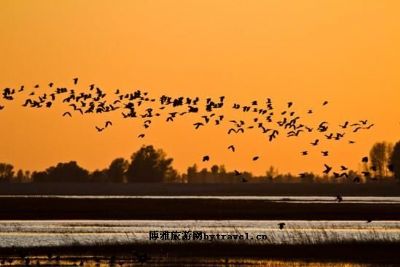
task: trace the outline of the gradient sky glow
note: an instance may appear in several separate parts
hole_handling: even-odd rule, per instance
[[[295,110],[303,112],[310,108],[316,109],[315,122],[325,120],[338,124],[346,120],[367,119],[377,125],[370,131],[356,136],[357,144],[347,146],[346,142],[323,145],[331,151],[331,158],[322,158],[320,154],[322,147],[309,149],[309,138],[292,139],[282,138],[272,144],[265,141],[262,135],[250,134],[240,137],[227,136],[225,130],[210,128],[195,133],[190,119],[169,125],[160,120],[155,122],[144,141],[135,137],[142,131],[139,123],[123,120],[113,115],[114,126],[100,135],[95,131],[94,124],[104,121],[105,117],[63,118],[61,105],[51,110],[22,109],[19,105],[0,102],[8,105],[0,114],[0,162],[12,163],[17,169],[42,170],[61,161],[77,160],[80,165],[90,170],[107,167],[112,160],[121,156],[127,158],[143,144],[152,144],[165,150],[174,160],[174,166],[181,172],[194,163],[207,167],[216,164],[225,164],[227,169],[249,170],[262,175],[272,164],[282,172],[323,171],[323,162],[336,166],[343,164],[356,169],[362,156],[366,155],[373,143],[384,140],[394,142],[400,140],[400,0],[307,0],[301,1],[279,0],[241,1],[237,0],[159,1],[117,1],[39,0],[35,1],[1,0],[0,5],[0,88],[26,86],[45,85],[52,81],[60,85],[72,86],[72,78],[79,77],[81,87],[95,83],[108,92],[114,92],[116,87],[124,90],[145,89],[155,96],[166,94],[174,96],[226,96],[228,104],[272,97],[276,107],[284,107],[287,101],[293,101]],[[239,150],[236,154],[229,153],[225,147],[234,142]],[[211,162],[204,164],[199,162],[204,154],[211,155]],[[300,151],[310,149],[310,157],[300,157]],[[324,99],[331,103],[324,109],[320,108]],[[251,162],[253,155],[261,156],[258,162]]]

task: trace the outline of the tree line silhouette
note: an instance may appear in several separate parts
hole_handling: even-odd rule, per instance
[[[362,163],[362,173],[372,169],[372,174],[359,179],[359,173],[349,169],[347,178],[324,175],[318,175],[311,172],[306,172],[299,175],[281,174],[272,165],[263,176],[255,176],[249,172],[227,171],[223,165],[213,165],[210,169],[206,168],[199,170],[196,164],[188,168],[186,173],[180,174],[172,167],[173,159],[168,157],[162,149],[156,149],[151,145],[141,147],[137,152],[133,153],[129,161],[123,158],[118,158],[112,161],[108,168],[91,172],[79,166],[76,161],[61,163],[50,167],[43,171],[36,171],[32,172],[19,170],[15,173],[13,165],[6,163],[0,163],[0,182],[31,182],[35,183],[50,182],[74,182],[78,183],[85,182],[137,183],[160,183],[164,182],[181,183],[228,183],[251,182],[322,182],[345,183],[377,181],[389,180],[394,178],[400,181],[400,141],[393,145],[387,142],[379,142],[373,145],[369,154],[369,161]]]

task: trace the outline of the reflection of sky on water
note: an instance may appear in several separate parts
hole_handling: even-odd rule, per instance
[[[286,224],[283,230],[279,229],[278,225],[281,221],[225,220],[181,220],[177,221],[169,220],[165,221],[147,220],[70,220],[66,221],[0,221],[0,247],[20,247],[43,246],[75,245],[80,244],[84,245],[107,244],[131,244],[148,242],[212,242],[204,240],[187,240],[183,241],[149,240],[149,231],[161,231],[201,231],[209,235],[216,234],[234,235],[247,233],[252,239],[235,240],[235,242],[270,244],[317,244],[329,242],[349,242],[353,241],[364,242],[371,241],[400,242],[400,221],[373,221],[369,223],[365,221],[282,221]],[[256,235],[266,235],[265,240],[256,240]],[[232,242],[232,240],[220,240],[220,242]]]
[[[62,256],[59,261],[54,260],[54,258],[51,260],[44,256],[31,256],[29,259],[31,265],[62,266],[76,266],[95,267],[118,266],[180,266],[184,267],[188,266],[223,267],[261,266],[264,267],[332,267],[360,267],[379,266],[375,264],[371,264],[344,262],[321,262],[309,260],[308,261],[288,260],[249,259],[245,258],[205,258],[181,257],[177,258],[171,257],[150,257],[146,263],[141,263],[133,256],[122,256],[118,257],[114,260],[110,261],[110,257],[94,256]],[[14,258],[9,258],[5,259],[5,266],[21,266],[25,265],[25,261],[18,257]]]
[[[209,199],[232,200],[259,200],[275,202],[305,203],[329,203],[336,202],[336,196],[155,196],[151,195],[147,196],[108,196],[100,195],[102,196],[90,195],[0,195],[0,199],[3,198],[59,198],[82,199],[183,199]],[[400,197],[388,197],[366,196],[343,196],[343,201],[344,203],[385,204],[400,204]]]

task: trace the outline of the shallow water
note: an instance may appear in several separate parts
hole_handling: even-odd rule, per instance
[[[231,200],[258,200],[275,202],[292,203],[331,203],[336,201],[336,196],[158,196],[152,195],[134,196],[114,195],[116,196],[96,195],[0,195],[0,199],[3,198],[49,198],[84,199],[183,199],[208,199]],[[386,204],[400,204],[400,197],[388,197],[366,196],[343,196],[343,203]]]
[[[78,266],[95,267],[118,266],[175,266],[195,266],[199,267],[202,266],[209,267],[213,266],[220,267],[258,266],[269,267],[303,267],[307,266],[312,267],[361,267],[384,266],[397,266],[384,264],[386,265],[347,262],[324,262],[308,260],[309,261],[287,260],[268,260],[264,259],[230,258],[216,258],[212,259],[202,258],[184,258],[156,257],[150,258],[145,262],[140,262],[134,257],[121,257],[113,259],[109,257],[89,256],[63,256],[58,260],[50,259],[46,256],[32,256],[25,259],[18,257],[3,258],[4,263],[0,263],[0,266],[26,266],[26,259],[28,259],[31,266]]]
[[[400,221],[374,221],[370,222],[364,221],[305,221],[243,220],[181,220],[177,221],[171,220],[162,221],[158,220],[88,220],[44,221],[36,220],[34,221],[0,221],[0,247],[29,247],[52,246],[85,245],[112,244],[140,244],[144,243],[193,242],[228,242],[266,244],[318,244],[334,242],[400,242]],[[284,228],[280,229],[278,223],[285,223]],[[176,233],[173,241],[171,233]],[[153,239],[149,240],[151,231]],[[180,238],[176,239],[177,233]],[[197,238],[194,238],[196,232]]]

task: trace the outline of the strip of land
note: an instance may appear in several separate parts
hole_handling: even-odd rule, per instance
[[[335,196],[339,194],[345,196],[400,196],[400,183],[392,182],[377,182],[375,183],[360,184],[304,183],[250,183],[220,184],[189,184],[167,183],[138,183],[124,184],[102,183],[0,183],[0,195],[110,195],[133,195],[137,196],[144,195],[171,196],[177,195],[182,196],[186,195],[195,196]]]
[[[247,200],[195,199],[118,199],[93,199],[38,197],[1,197],[0,220],[12,220],[61,219],[65,220],[72,219],[126,219],[179,220],[186,219],[219,220],[227,219],[246,220],[262,219],[267,220],[400,220],[400,203],[394,204],[384,204],[380,203],[374,204],[346,203],[344,199],[341,203],[334,202],[330,203],[285,203],[261,200]]]

